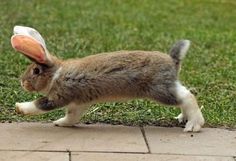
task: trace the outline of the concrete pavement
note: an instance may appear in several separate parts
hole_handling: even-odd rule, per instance
[[[102,124],[88,125],[78,125],[77,127],[69,128],[56,127],[52,124],[36,123],[2,123],[0,126],[0,161],[85,161],[165,161],[170,160],[179,161],[183,160],[192,161],[236,161],[236,131],[232,130],[205,128],[203,128],[201,133],[183,133],[181,128],[171,128],[153,127],[149,126],[145,127],[140,127],[114,126]]]

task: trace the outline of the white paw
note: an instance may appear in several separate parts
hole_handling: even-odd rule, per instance
[[[201,128],[204,124],[204,119],[200,110],[196,115],[187,122],[185,126],[184,132],[199,132]]]
[[[177,117],[173,117],[178,120],[179,123],[182,123],[187,121],[187,117],[182,114],[184,113],[180,113]]]
[[[16,111],[18,114],[29,115],[44,113],[43,111],[39,109],[35,106],[34,102],[25,102],[21,103],[17,103],[15,104],[16,108]]]
[[[61,118],[53,122],[54,125],[56,126],[69,127],[74,126],[76,122],[73,121],[69,121],[67,117],[62,117],[64,118]]]

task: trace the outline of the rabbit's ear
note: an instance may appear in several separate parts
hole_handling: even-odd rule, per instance
[[[46,46],[45,42],[43,38],[38,31],[33,28],[22,26],[15,26],[13,30],[14,35],[23,35],[31,37],[38,41],[42,46],[46,51]]]
[[[17,34],[18,35],[13,35],[11,38],[11,43],[13,48],[22,53],[26,56],[35,61],[38,63],[48,65],[52,63],[50,60],[50,55],[40,42],[33,38],[27,35],[23,35]]]

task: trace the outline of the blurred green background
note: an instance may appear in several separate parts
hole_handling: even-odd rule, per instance
[[[0,0],[0,47],[0,121],[4,122],[19,121],[51,121],[63,116],[63,110],[58,110],[44,115],[36,116],[21,116],[16,114],[14,108],[15,102],[29,101],[39,97],[39,95],[25,92],[20,86],[19,79],[25,68],[30,62],[21,55],[15,52],[10,45],[10,39],[14,25],[20,25],[29,26],[37,29],[45,39],[49,50],[60,58],[69,58],[82,57],[102,52],[106,52],[120,50],[158,50],[164,52],[168,52],[173,43],[180,39],[188,39],[192,41],[192,45],[188,54],[183,64],[180,78],[185,85],[190,88],[199,100],[199,105],[204,107],[202,111],[206,119],[207,126],[217,126],[236,127],[236,17],[236,1],[232,0],[156,0],[72,0],[68,1],[60,0]],[[180,112],[177,108],[168,107],[152,102],[145,100],[135,100],[125,103],[112,103],[100,104],[93,106],[83,118],[83,122],[87,123],[102,122],[114,124],[137,125],[144,125],[179,126],[173,118]]]

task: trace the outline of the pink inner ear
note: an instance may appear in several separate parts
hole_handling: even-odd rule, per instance
[[[39,43],[34,39],[28,36],[22,35],[13,35],[11,39],[11,43],[13,48],[27,56],[33,59],[39,63],[44,63],[45,61],[45,51],[41,45],[40,43]]]

